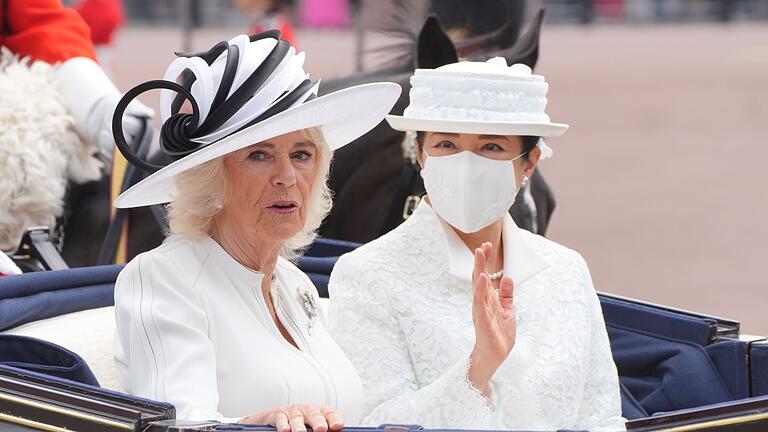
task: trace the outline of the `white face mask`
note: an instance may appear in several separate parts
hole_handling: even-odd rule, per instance
[[[453,155],[434,157],[427,156],[424,168],[421,172],[430,203],[435,212],[452,226],[465,233],[477,232],[503,217],[515,201],[517,191],[513,161],[523,156],[523,154],[511,160],[495,160],[486,158],[469,151],[463,151]]]

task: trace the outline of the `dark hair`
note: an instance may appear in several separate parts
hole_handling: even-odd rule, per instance
[[[521,135],[524,156],[523,157],[524,160],[528,160],[531,151],[535,149],[540,139],[541,138],[537,136]],[[423,152],[423,145],[426,131],[417,131],[416,136],[416,142],[419,153]]]

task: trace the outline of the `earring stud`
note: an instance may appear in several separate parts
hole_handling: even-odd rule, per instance
[[[523,175],[522,178],[521,185],[523,188],[528,186],[530,181],[529,177],[527,175]]]

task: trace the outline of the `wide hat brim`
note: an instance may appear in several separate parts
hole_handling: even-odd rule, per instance
[[[373,129],[381,121],[397,100],[401,92],[400,86],[394,83],[370,83],[344,89],[295,106],[263,121],[211,144],[162,168],[124,192],[115,199],[114,206],[118,208],[130,208],[165,203],[172,201],[176,193],[173,177],[185,171],[222,156],[257,143],[292,132],[309,128],[320,128],[325,139],[332,151],[342,147]]]
[[[386,120],[393,129],[401,131],[424,131],[454,133],[462,133],[496,135],[508,136],[512,135],[521,136],[556,137],[563,135],[570,126],[566,124],[552,123],[522,123],[500,122],[466,121],[418,118],[392,115],[387,115]]]

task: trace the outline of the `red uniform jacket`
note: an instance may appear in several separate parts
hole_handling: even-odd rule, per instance
[[[88,25],[91,31],[91,40],[95,45],[110,44],[117,29],[123,24],[124,18],[124,13],[122,0],[82,0],[76,7],[76,9]]]
[[[36,60],[41,60],[52,64],[70,59],[74,57],[86,57],[96,60],[95,52],[91,41],[89,28],[76,11],[63,6],[60,0],[0,0],[0,45],[5,46],[21,57],[30,56]]]

